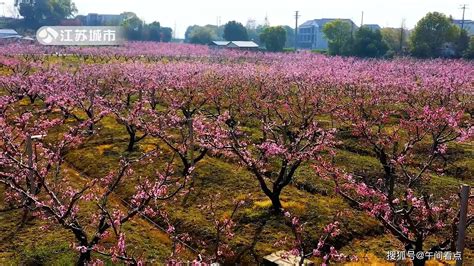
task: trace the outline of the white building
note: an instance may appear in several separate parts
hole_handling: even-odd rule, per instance
[[[328,50],[328,41],[326,37],[323,32],[324,25],[328,23],[338,19],[326,18],[318,19],[307,21],[298,27],[298,39],[297,37],[298,44],[298,48],[318,50]],[[348,19],[339,19],[350,24],[354,32],[359,28],[356,25],[352,20]]]

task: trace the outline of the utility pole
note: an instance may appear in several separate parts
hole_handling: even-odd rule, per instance
[[[295,51],[297,51],[298,47],[298,20],[300,16],[299,13],[299,11],[295,11],[295,42],[294,47],[295,45]]]
[[[176,39],[177,37],[177,30],[176,32],[177,28],[176,21],[174,23],[173,38]]]
[[[361,28],[364,24],[364,11],[362,11],[361,22]]]
[[[270,23],[268,18],[268,14],[266,14],[264,21],[264,26],[266,27],[270,27]]]
[[[5,10],[5,4],[6,6],[5,2],[0,2],[0,6],[1,4],[3,8],[2,17],[6,18],[4,17],[6,17]]]
[[[405,19],[403,19],[402,22],[400,30],[400,53],[403,53],[403,45],[404,37],[405,31],[404,33],[405,23]]]
[[[467,9],[467,5],[465,4],[464,3],[461,7],[461,8],[463,11],[461,25],[461,29],[464,29],[465,13],[466,9]]]

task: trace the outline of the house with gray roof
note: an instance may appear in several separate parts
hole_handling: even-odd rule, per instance
[[[260,46],[256,43],[252,41],[233,41],[228,44],[227,45],[228,48],[236,48],[250,50],[257,50],[259,47]]]
[[[212,48],[230,48],[234,49],[251,50],[258,50],[260,46],[256,43],[252,41],[214,41],[208,45]]]
[[[212,48],[226,48],[227,46],[230,42],[228,41],[214,41],[209,44],[209,46]]]
[[[8,39],[17,38],[21,38],[22,36],[18,34],[15,30],[11,29],[0,29],[0,39]]]
[[[461,28],[461,27],[466,30],[469,36],[474,36],[474,21],[472,20],[464,20],[464,24],[462,21],[463,20],[453,20],[453,23],[459,27]]]
[[[298,39],[297,37],[298,45],[297,43],[298,48],[306,49],[319,50],[328,50],[328,41],[326,37],[323,32],[323,28],[327,23],[338,20],[334,18],[324,18],[322,19],[318,19],[306,21],[306,22],[299,26],[298,31]],[[358,27],[356,25],[352,20],[348,19],[338,19],[341,20],[347,22],[350,24],[354,31],[356,31]]]

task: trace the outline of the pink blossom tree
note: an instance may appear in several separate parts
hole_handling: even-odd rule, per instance
[[[109,70],[107,74],[112,78],[109,83],[109,87],[113,92],[103,102],[103,107],[105,111],[109,112],[115,116],[118,123],[124,125],[129,136],[129,140],[127,148],[127,152],[133,152],[136,144],[147,136],[146,132],[139,136],[140,117],[145,110],[145,101],[143,97],[143,89],[141,86],[141,80],[136,78],[140,67],[133,66],[129,67],[123,66],[123,68],[114,67],[113,69]]]
[[[358,259],[354,256],[348,256],[342,253],[339,253],[336,249],[330,242],[335,240],[340,234],[340,223],[337,221],[341,215],[340,213],[335,216],[332,222],[325,226],[316,246],[317,247],[309,247],[305,245],[305,226],[301,221],[299,217],[293,215],[289,212],[285,211],[284,215],[287,223],[290,225],[294,236],[293,247],[290,251],[282,254],[285,259],[292,255],[299,258],[298,265],[304,265],[305,259],[310,258],[318,258],[322,261],[322,265],[327,265],[331,262],[345,262]],[[288,240],[287,238],[276,243],[276,245],[286,244]]]
[[[172,161],[161,171],[157,171],[155,176],[142,177],[136,180],[135,194],[131,197],[130,208],[126,209],[122,206],[113,203],[110,198],[114,197],[117,189],[125,179],[132,179],[133,171],[131,167],[135,164],[147,163],[156,155],[156,151],[144,154],[134,159],[123,158],[117,168],[104,177],[91,179],[76,180],[70,176],[69,171],[65,165],[64,156],[67,151],[76,147],[90,136],[82,134],[84,128],[88,128],[88,122],[69,126],[67,131],[56,136],[51,140],[39,141],[32,158],[26,154],[25,144],[30,134],[49,134],[50,130],[62,124],[63,120],[50,120],[44,117],[42,123],[33,123],[38,118],[31,113],[25,113],[18,117],[8,118],[14,114],[6,110],[2,110],[0,120],[1,129],[0,140],[0,182],[6,186],[6,201],[21,206],[27,207],[34,216],[59,225],[73,234],[76,240],[74,246],[79,253],[78,265],[85,265],[91,262],[93,253],[137,264],[137,260],[127,253],[125,244],[126,236],[121,226],[139,214],[144,213],[149,216],[155,216],[160,214],[149,207],[150,202],[156,202],[165,201],[175,196],[183,187],[180,183],[181,178],[175,178]],[[104,239],[116,240],[116,245],[105,245]],[[82,210],[84,204],[96,206],[95,210],[86,209]],[[2,105],[3,109],[9,105]]]
[[[234,200],[232,208],[229,215],[215,204],[223,199],[221,194],[216,194],[212,200],[207,204],[200,206],[201,211],[209,216],[214,225],[214,235],[211,242],[205,244],[211,247],[207,247],[211,253],[205,260],[211,262],[225,263],[235,255],[233,250],[229,243],[230,240],[234,238],[235,234],[236,218],[237,212],[246,204],[245,200]]]
[[[433,86],[426,87],[403,83],[395,85],[391,83],[378,83],[374,84],[360,83],[340,91],[339,109],[337,115],[344,129],[348,130],[353,136],[372,152],[380,164],[382,171],[379,176],[361,176],[345,173],[328,165],[316,168],[320,174],[334,177],[337,191],[355,207],[364,210],[381,222],[383,226],[406,246],[406,250],[416,253],[428,251],[432,252],[446,250],[454,251],[458,213],[454,211],[453,200],[457,203],[456,194],[441,196],[430,191],[429,186],[434,174],[441,174],[445,155],[450,143],[467,140],[473,136],[473,126],[466,115],[466,101],[461,101],[472,96],[465,95],[470,90],[464,90],[463,85],[457,87],[445,81],[436,93],[432,92]],[[424,246],[427,238],[435,234],[439,236],[439,231],[444,231],[446,240],[439,244],[428,247]],[[414,265],[424,265],[426,259],[414,257]]]
[[[101,65],[84,65],[76,69],[70,68],[61,71],[57,70],[51,73],[51,78],[48,78],[45,83],[50,90],[44,90],[46,95],[45,103],[52,108],[59,108],[65,117],[72,117],[78,122],[90,121],[89,130],[91,135],[94,130],[94,126],[104,117],[109,113],[103,108],[105,99],[112,93],[114,86],[114,81],[110,74],[110,69]]]
[[[180,63],[173,66],[165,65],[158,65],[152,70],[159,79],[155,83],[158,88],[149,88],[146,92],[149,96],[144,100],[150,102],[151,110],[144,111],[141,120],[141,127],[147,134],[160,140],[180,159],[183,167],[183,175],[186,176],[195,165],[203,159],[208,152],[208,148],[199,145],[199,140],[201,137],[198,127],[203,124],[204,115],[210,110],[208,94],[209,90],[208,86],[213,80],[210,73],[213,73],[214,68],[201,64],[190,64]],[[161,108],[156,108],[157,102],[156,95],[161,95],[159,103]],[[188,186],[193,187],[194,178]]]
[[[0,77],[0,86],[12,96],[18,99],[22,99],[27,96],[32,104],[33,104],[37,98],[44,96],[44,94],[47,89],[45,86],[48,76],[46,73],[51,69],[47,64],[23,62],[22,60],[12,59],[1,63],[9,73]]]
[[[283,189],[291,183],[298,168],[305,162],[323,160],[321,155],[329,150],[333,143],[333,137],[332,130],[325,129],[318,122],[318,117],[327,112],[322,92],[314,91],[311,82],[304,78],[303,74],[290,76],[274,69],[254,73],[246,72],[239,74],[241,79],[238,86],[228,86],[220,95],[215,95],[213,102],[217,104],[216,110],[219,112],[211,122],[205,124],[200,128],[202,145],[236,159],[248,169],[256,178],[262,190],[272,203],[273,210],[281,214],[282,207],[280,196]]]

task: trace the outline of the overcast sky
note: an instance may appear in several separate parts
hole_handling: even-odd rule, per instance
[[[222,24],[230,20],[237,20],[245,25],[249,18],[255,19],[258,23],[262,23],[267,15],[271,25],[289,25],[294,27],[294,11],[300,10],[300,24],[307,20],[319,18],[349,18],[359,25],[361,21],[361,14],[364,10],[364,24],[378,24],[383,27],[389,26],[394,27],[399,27],[403,18],[405,19],[407,27],[412,28],[420,18],[430,11],[438,11],[457,18],[462,16],[461,4],[468,4],[469,8],[466,12],[466,19],[474,19],[474,0],[323,0],[227,0],[223,1],[211,0],[169,0],[165,1],[153,0],[73,0],[79,10],[79,14],[95,13],[110,14],[118,14],[125,11],[135,12],[139,17],[147,22],[159,21],[162,25],[176,28],[177,37],[183,37],[187,26],[195,24],[201,25],[210,24],[216,24],[219,16]],[[6,4],[5,8],[8,15],[14,0],[4,0]]]

